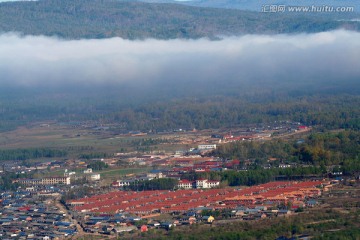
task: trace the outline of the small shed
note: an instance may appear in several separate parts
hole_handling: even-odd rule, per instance
[[[204,216],[203,215],[202,220],[208,222],[206,223],[211,223],[216,219],[212,216]]]

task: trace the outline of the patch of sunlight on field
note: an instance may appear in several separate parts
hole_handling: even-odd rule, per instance
[[[118,176],[122,176],[132,174],[136,174],[143,173],[147,172],[151,170],[151,168],[128,168],[124,169],[124,168],[122,169],[107,169],[99,172],[97,172],[101,174],[101,178],[110,178]]]

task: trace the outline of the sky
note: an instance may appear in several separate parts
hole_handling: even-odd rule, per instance
[[[232,37],[217,41],[212,41],[207,39],[191,40],[153,40],[133,41],[116,38],[96,40],[64,40],[51,37],[37,36],[20,36],[14,33],[0,35],[0,85],[5,86],[20,86],[35,87],[47,85],[52,86],[63,86],[75,84],[98,85],[131,83],[137,85],[149,85],[163,82],[181,84],[190,84],[194,82],[208,84],[215,81],[224,83],[231,82],[246,82],[254,84],[261,84],[268,81],[272,81],[278,84],[289,84],[300,81],[316,81],[326,84],[340,83],[350,80],[360,85],[360,33],[342,30],[311,34],[283,35],[247,35],[240,37]]]

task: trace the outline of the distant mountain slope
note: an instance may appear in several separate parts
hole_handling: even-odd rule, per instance
[[[128,39],[135,39],[154,38],[161,39],[184,38],[197,38],[204,37],[215,38],[222,35],[239,35],[251,33],[271,34],[280,33],[315,32],[337,29],[341,27],[354,30],[360,30],[360,22],[351,22],[337,21],[333,15],[326,15],[318,14],[314,15],[286,14],[269,14],[228,9],[204,8],[187,6],[176,4],[166,4],[104,0],[43,0],[34,2],[8,2],[0,3],[0,32],[8,32],[12,31],[35,35],[54,35],[70,39],[89,38],[105,38],[117,36]]]
[[[360,1],[356,0],[295,0],[297,1],[291,0],[238,0],[139,0],[144,2],[161,3],[179,3],[192,6],[208,7],[219,8],[224,8],[245,10],[260,11],[263,5],[272,4],[279,4],[289,6],[325,6],[352,6],[356,12],[360,12]]]

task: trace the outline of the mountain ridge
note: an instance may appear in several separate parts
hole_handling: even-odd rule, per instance
[[[128,1],[98,0],[66,0],[62,1],[52,0],[41,0],[43,1],[9,2],[0,3],[0,32],[18,32],[25,35],[35,35],[56,36],[67,39],[120,37],[126,39],[144,39],[148,38],[163,39],[173,39],[178,38],[191,39],[204,38],[216,39],[220,36],[235,36],[247,34],[275,34],[282,33],[319,32],[343,28],[356,31],[360,31],[360,23],[355,21],[338,21],[339,17],[323,14],[312,15],[296,14],[270,14],[232,9],[221,9],[186,6],[181,4],[132,2]]]
[[[261,11],[263,5],[270,5],[275,4],[289,6],[324,6],[332,6],[336,7],[349,6],[355,7],[354,8],[355,13],[360,11],[360,2],[355,0],[339,0],[335,1],[325,0],[296,0],[298,1],[290,0],[269,0],[265,1],[259,0],[187,0],[183,1],[179,0],[140,0],[138,1],[153,3],[177,3],[192,6],[204,7],[221,8],[235,9],[257,11]]]

